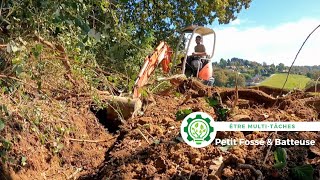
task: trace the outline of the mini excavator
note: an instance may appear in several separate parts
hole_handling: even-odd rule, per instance
[[[213,74],[212,61],[211,61],[213,57],[215,48],[216,36],[215,32],[211,29],[206,27],[193,25],[182,29],[178,44],[172,60],[173,51],[165,42],[161,42],[154,51],[154,52],[146,57],[144,63],[136,80],[134,87],[133,98],[139,98],[141,94],[141,88],[146,85],[148,80],[151,76],[159,64],[161,63],[162,68],[165,73],[169,73],[170,69],[170,63],[176,61],[177,54],[183,54],[180,65],[181,69],[181,73],[186,75],[187,77],[191,74],[195,74],[196,77],[203,81],[204,84],[212,86],[214,82]],[[201,65],[196,69],[192,67],[188,53],[190,53],[190,48],[192,40],[194,39],[197,34],[203,37],[202,39],[210,40],[210,43],[213,43],[212,48],[211,54],[207,54],[199,59],[197,61],[201,61]],[[180,46],[183,41],[185,42],[184,50],[180,51]],[[213,38],[206,38],[210,35],[213,35]]]

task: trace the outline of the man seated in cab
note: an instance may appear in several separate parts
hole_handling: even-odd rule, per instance
[[[202,69],[202,65],[201,58],[207,56],[205,46],[201,43],[202,39],[202,37],[201,36],[197,36],[195,40],[197,45],[194,48],[194,52],[193,52],[191,57],[188,58],[190,58],[189,61],[190,62],[192,67],[193,67],[194,71],[193,75],[195,76],[197,75],[198,67],[200,71],[201,67]]]

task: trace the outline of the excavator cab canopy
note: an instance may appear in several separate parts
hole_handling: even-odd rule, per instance
[[[203,36],[215,33],[212,29],[206,27],[200,26],[193,25],[186,27],[183,29],[182,30],[183,33],[192,33],[194,32]]]

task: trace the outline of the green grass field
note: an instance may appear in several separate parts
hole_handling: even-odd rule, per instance
[[[288,89],[290,90],[295,88],[300,89],[304,89],[309,81],[311,81],[311,79],[307,77],[302,75],[290,74],[288,78],[288,80],[284,88],[284,89]],[[283,85],[285,81],[287,75],[286,73],[283,73],[279,74],[275,74],[265,80],[258,85],[259,86],[266,86],[271,87],[282,88]]]

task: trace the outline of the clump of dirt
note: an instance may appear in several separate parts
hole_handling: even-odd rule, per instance
[[[245,119],[247,121],[312,121],[317,120],[317,112],[315,108],[306,105],[307,100],[303,93],[299,92],[290,94],[279,99],[275,99],[267,94],[256,90],[242,90],[238,97],[245,102],[252,102],[246,106],[240,106],[232,107],[234,99],[234,90],[230,89],[204,87],[200,85],[195,87],[191,81],[185,81],[179,85],[176,91],[172,88],[152,97],[157,101],[148,107],[140,116],[129,119],[120,129],[124,136],[117,141],[113,148],[108,151],[106,160],[96,173],[81,178],[86,179],[166,179],[170,178],[175,179],[257,179],[261,178],[272,179],[287,179],[291,178],[290,168],[309,162],[315,170],[314,178],[319,180],[320,176],[317,172],[320,170],[317,165],[319,157],[318,148],[306,146],[283,146],[287,150],[289,165],[285,169],[277,171],[272,167],[274,162],[273,152],[277,148],[273,146],[270,154],[266,156],[268,150],[269,146],[235,146],[224,149],[219,146],[210,145],[204,148],[193,148],[184,143],[180,135],[180,127],[181,121],[175,119],[178,110],[187,109],[206,112],[216,119],[219,116],[206,100],[207,96],[219,96],[223,107],[229,109],[227,121],[236,121]],[[222,139],[236,139],[244,138],[248,140],[264,139],[271,138],[275,132],[218,132],[216,137]],[[313,132],[278,132],[274,137],[282,139],[303,139],[314,140],[320,145],[320,134]],[[264,104],[262,99],[269,99],[268,107]],[[230,106],[223,103],[231,100]],[[249,91],[250,95],[244,93]],[[264,164],[265,156],[267,162]],[[254,97],[256,93],[258,98]]]

